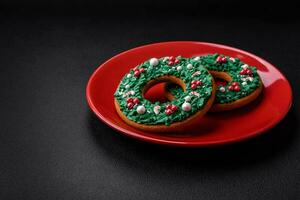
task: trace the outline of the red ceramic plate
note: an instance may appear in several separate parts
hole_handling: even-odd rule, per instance
[[[221,145],[241,141],[258,135],[270,129],[282,120],[287,113],[291,105],[292,99],[292,94],[290,85],[286,78],[271,64],[261,58],[245,51],[230,47],[216,44],[199,42],[189,42],[181,41],[179,42],[169,42],[159,43],[143,46],[126,51],[110,59],[100,66],[93,74],[88,83],[86,92],[88,103],[95,114],[104,122],[116,130],[128,136],[145,141],[154,143],[181,146],[210,146]],[[261,96],[253,103],[237,110],[220,113],[207,114],[199,123],[199,126],[182,134],[160,134],[138,130],[124,123],[115,111],[113,95],[121,79],[129,70],[138,64],[152,57],[161,57],[171,55],[181,55],[186,57],[207,54],[209,53],[218,53],[239,58],[244,62],[257,67],[265,88]],[[152,90],[154,97],[156,92]]]

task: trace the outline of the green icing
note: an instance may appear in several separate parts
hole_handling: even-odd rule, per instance
[[[242,98],[249,95],[257,89],[261,83],[261,81],[257,71],[256,67],[251,66],[247,66],[247,69],[251,69],[252,73],[251,75],[241,75],[240,72],[243,68],[241,67],[246,64],[242,62],[238,59],[234,57],[234,62],[231,57],[224,56],[227,61],[223,63],[217,63],[216,60],[219,54],[215,54],[211,55],[201,56],[199,61],[200,65],[204,67],[210,71],[220,71],[228,73],[232,77],[232,81],[225,86],[218,86],[216,94],[215,103],[220,104],[224,104],[229,103]],[[178,86],[174,84],[167,84],[165,88],[169,91],[177,98],[181,95],[182,89]],[[233,91],[229,90],[229,86],[234,82],[239,82],[240,91]],[[221,91],[222,88],[225,91]]]
[[[123,77],[114,95],[120,107],[121,111],[125,114],[128,119],[138,123],[150,125],[162,124],[169,125],[175,122],[183,121],[203,108],[206,103],[211,96],[212,92],[212,77],[207,70],[200,65],[200,63],[192,59],[179,56],[175,58],[181,62],[172,66],[168,65],[168,58],[162,58],[158,59],[158,66],[152,66],[148,60],[136,67],[139,69],[145,69],[145,71],[138,76],[134,76],[134,70],[130,70],[130,72]],[[186,92],[182,92],[173,101],[165,103],[156,102],[152,104],[149,100],[142,98],[142,92],[144,87],[149,81],[162,76],[174,76],[180,78],[186,85]],[[140,102],[131,109],[128,108],[127,103],[127,98],[139,98]],[[185,96],[190,96],[191,100],[187,103],[191,103],[191,111],[185,111],[182,109],[182,105],[185,101]],[[165,112],[167,104],[169,104],[175,105],[178,109],[168,116]],[[193,90],[191,88],[191,81],[199,80],[203,83]],[[147,111],[141,115],[137,111],[137,107],[143,105]],[[159,114],[154,112],[154,106],[160,106]],[[190,63],[194,68],[188,70],[187,66]],[[197,94],[190,92],[196,92],[200,95],[198,98]],[[179,66],[181,66],[182,70],[178,70]]]

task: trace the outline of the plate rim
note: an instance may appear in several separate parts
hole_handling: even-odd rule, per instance
[[[154,43],[143,45],[129,49],[115,55],[98,66],[94,71],[90,77],[87,84],[86,89],[86,96],[88,104],[90,108],[94,113],[97,117],[110,127],[118,132],[130,137],[133,138],[150,143],[172,146],[187,147],[208,147],[225,145],[239,142],[250,139],[270,130],[284,119],[288,113],[292,105],[293,101],[293,95],[291,85],[288,80],[282,72],[275,66],[266,60],[247,51],[226,45],[208,42],[194,41],[186,41],[171,41]],[[94,104],[91,98],[91,87],[92,81],[101,69],[105,65],[118,57],[133,51],[158,45],[174,44],[177,43],[188,43],[195,44],[195,43],[215,47],[223,48],[241,53],[251,57],[260,62],[264,65],[270,65],[277,70],[280,75],[284,78],[287,84],[290,96],[290,100],[288,104],[283,113],[277,121],[259,129],[255,131],[249,132],[249,134],[233,138],[214,141],[196,142],[188,141],[190,142],[178,141],[174,141],[162,139],[155,138],[139,134],[129,130],[123,128],[114,124],[105,118],[98,110]]]

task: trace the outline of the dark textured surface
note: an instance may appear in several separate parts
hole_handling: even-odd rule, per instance
[[[300,22],[294,18],[286,20],[272,20],[262,17],[249,18],[221,17],[170,15],[155,16],[142,14],[135,16],[112,16],[108,14],[100,16],[83,15],[79,16],[48,15],[21,15],[17,13],[6,13],[0,17],[0,83],[1,87],[0,106],[0,199],[262,199],[266,200],[287,199],[293,200],[299,198],[300,167],[299,106]],[[243,49],[261,56],[275,65],[287,76],[293,88],[294,96],[294,105],[286,118],[277,126],[266,134],[252,140],[229,146],[207,149],[185,149],[165,147],[143,143],[123,136],[112,130],[97,119],[88,108],[85,97],[85,88],[89,77],[99,64],[114,55],[130,48],[145,44],[170,40],[193,40],[220,43]]]

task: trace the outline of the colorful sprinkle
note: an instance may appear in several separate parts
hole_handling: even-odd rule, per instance
[[[139,105],[141,106],[138,106],[136,110],[138,114],[144,114],[146,110],[144,106],[143,105]]]
[[[187,96],[183,99],[187,102],[190,102],[191,101],[191,97],[189,96]]]
[[[150,65],[154,67],[158,65],[159,62],[157,58],[151,58],[149,61]]]
[[[190,111],[191,109],[191,104],[187,102],[184,102],[182,105],[182,110],[186,112]]]
[[[191,70],[192,68],[193,70],[193,65],[192,64],[188,64],[187,67],[187,69]]]

